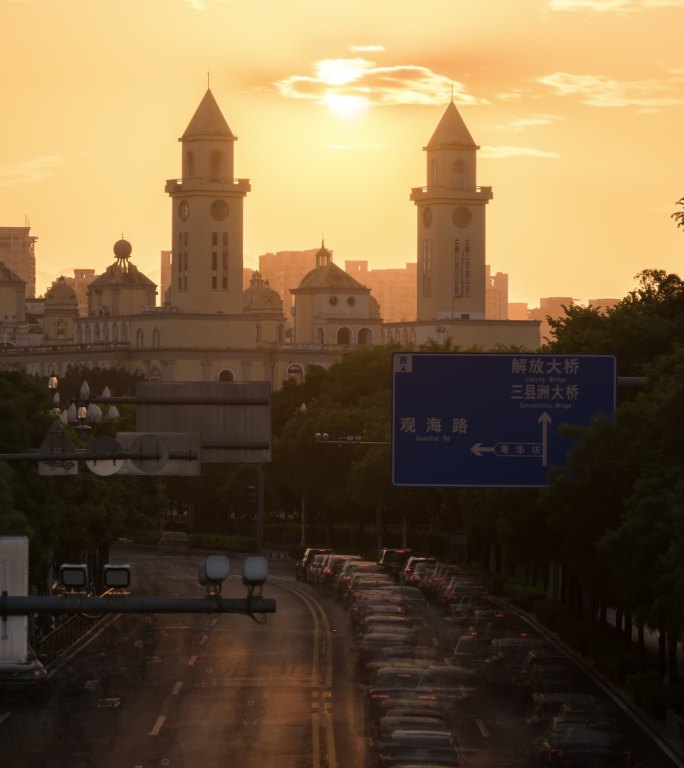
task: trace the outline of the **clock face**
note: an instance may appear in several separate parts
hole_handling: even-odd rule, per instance
[[[179,205],[179,215],[182,221],[187,220],[189,213],[189,205],[186,200],[182,200]]]
[[[453,210],[452,215],[452,220],[455,226],[462,228],[468,227],[472,220],[472,213],[468,208],[461,206]]]
[[[423,224],[425,228],[430,228],[432,220],[432,212],[430,208],[424,208],[423,213]]]
[[[227,204],[222,200],[215,200],[211,205],[210,211],[213,218],[218,221],[222,221],[226,219],[229,213],[229,209]]]

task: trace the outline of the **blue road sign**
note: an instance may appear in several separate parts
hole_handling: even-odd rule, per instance
[[[616,369],[614,356],[522,354],[395,353],[393,357],[392,462],[394,485],[406,486],[538,487],[548,485],[548,471],[551,466],[564,464],[566,455],[574,438],[558,428],[566,424],[584,428],[598,414],[613,415],[615,409]]]

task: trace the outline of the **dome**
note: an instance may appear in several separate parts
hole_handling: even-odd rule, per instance
[[[46,308],[56,309],[57,308],[76,308],[78,304],[77,296],[73,288],[67,282],[63,276],[57,279],[50,288],[46,291],[45,302]]]
[[[243,293],[243,311],[247,313],[254,312],[270,312],[282,314],[283,308],[283,303],[281,297],[275,290],[270,288],[268,280],[263,279],[260,271],[255,271],[251,277],[250,286]]]
[[[127,259],[131,256],[132,248],[131,243],[124,239],[120,239],[114,244],[113,251],[117,259]]]

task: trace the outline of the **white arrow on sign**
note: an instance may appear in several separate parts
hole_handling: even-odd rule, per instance
[[[543,412],[537,421],[542,425],[542,439],[541,443],[518,442],[498,442],[493,445],[484,445],[480,442],[475,443],[470,449],[473,454],[479,457],[486,453],[492,453],[497,456],[520,458],[541,458],[542,462],[542,466],[546,467],[548,463],[548,425],[552,420],[548,412]]]

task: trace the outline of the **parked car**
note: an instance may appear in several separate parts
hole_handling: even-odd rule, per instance
[[[22,661],[0,660],[0,703],[36,703],[41,704],[47,702],[51,694],[51,690],[46,669],[30,645],[27,651],[26,659]]]
[[[399,573],[403,568],[408,558],[412,555],[412,551],[409,549],[385,548],[378,553],[377,564],[381,570],[396,579]]]
[[[295,574],[298,581],[308,581],[308,570],[312,562],[315,555],[320,554],[332,554],[333,552],[332,548],[314,547],[308,547],[305,551],[301,559],[296,562],[295,568],[296,572]]]
[[[190,548],[190,542],[187,533],[180,531],[164,531],[158,543],[158,550],[161,552],[170,553],[187,552]]]

